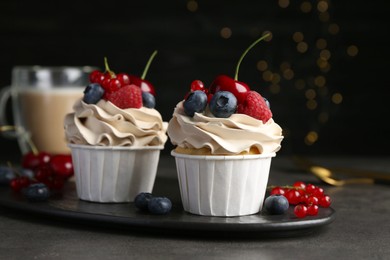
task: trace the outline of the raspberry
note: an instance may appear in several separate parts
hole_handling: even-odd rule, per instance
[[[257,92],[255,91],[249,91],[243,103],[238,105],[237,112],[240,113],[248,115],[262,121],[265,123],[272,117],[272,113],[263,97]]]
[[[106,99],[111,102],[118,107],[122,109],[131,108],[140,108],[143,106],[142,99],[142,92],[140,88],[138,86],[134,85],[126,85],[116,91],[112,92],[107,95]]]

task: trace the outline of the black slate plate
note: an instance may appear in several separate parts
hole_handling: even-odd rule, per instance
[[[153,194],[167,196],[173,201],[172,211],[166,215],[154,215],[138,210],[133,203],[107,204],[94,203],[78,200],[74,182],[69,182],[60,196],[54,197],[45,202],[28,202],[21,194],[17,194],[7,187],[0,187],[0,206],[6,207],[26,212],[53,217],[72,222],[76,221],[90,225],[107,226],[115,228],[140,230],[149,232],[162,231],[186,234],[204,234],[223,235],[227,233],[237,235],[265,237],[284,237],[309,234],[332,222],[335,217],[335,211],[331,208],[320,208],[319,215],[298,219],[294,215],[292,206],[285,215],[270,215],[264,212],[255,215],[236,217],[211,217],[194,215],[184,211],[182,207],[176,181],[161,178],[156,180],[158,187],[164,187],[164,190],[154,190]]]

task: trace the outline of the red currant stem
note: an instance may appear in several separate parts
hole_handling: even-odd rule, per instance
[[[151,63],[156,55],[157,55],[157,50],[155,50],[150,57],[146,65],[142,74],[141,79],[144,80],[151,64]]]
[[[303,188],[299,187],[298,187],[287,185],[282,186],[278,185],[274,186],[276,185],[270,185],[272,186],[267,186],[267,189],[272,189],[277,187],[290,189],[303,190]]]
[[[109,73],[111,78],[115,78],[115,74],[114,72],[110,70],[108,63],[108,61],[106,57],[104,57],[104,59],[105,71]]]
[[[24,132],[24,130],[23,128],[11,125],[3,125],[5,126],[0,126],[0,132],[9,131],[19,131]],[[24,135],[23,136],[27,138],[26,139],[26,140],[32,151],[34,155],[38,155],[39,152],[37,148],[33,142],[32,142],[31,138],[29,138]]]
[[[251,44],[244,52],[241,56],[237,64],[235,74],[234,80],[238,81],[238,75],[240,66],[242,61],[246,55],[249,51],[250,50],[258,43],[266,38],[271,34],[269,33],[264,35]]]

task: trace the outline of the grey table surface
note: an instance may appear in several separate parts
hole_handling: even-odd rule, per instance
[[[0,207],[0,259],[7,259],[390,259],[390,220],[390,185],[355,185],[340,187],[330,186],[321,182],[308,173],[297,169],[289,157],[275,157],[272,162],[269,185],[291,184],[295,181],[300,180],[321,186],[333,199],[332,207],[336,212],[335,221],[309,234],[288,237],[270,238],[251,236],[216,236],[212,234],[197,235],[163,232],[145,232],[138,230],[111,228],[59,220],[44,216],[27,214],[22,210],[17,210],[6,207]],[[390,159],[375,157],[316,157],[311,160],[325,166],[341,166],[376,171],[385,171],[390,173]],[[155,190],[164,193],[164,187],[158,187],[160,179],[175,179],[175,161],[169,156],[161,156]]]

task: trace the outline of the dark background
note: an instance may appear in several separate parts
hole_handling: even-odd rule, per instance
[[[388,125],[389,99],[389,48],[388,11],[390,5],[388,1],[305,1],[301,0],[247,1],[192,1],[37,1],[3,0],[0,4],[0,86],[10,85],[11,67],[18,65],[90,65],[103,67],[103,57],[107,57],[114,72],[124,72],[140,75],[148,58],[155,49],[159,51],[146,78],[153,83],[158,93],[157,107],[166,122],[170,119],[175,105],[186,93],[192,80],[200,79],[208,86],[217,74],[227,74],[233,77],[237,61],[244,50],[265,32],[272,32],[272,40],[261,43],[251,50],[242,63],[239,79],[247,83],[270,101],[275,120],[283,127],[285,137],[279,154],[344,155],[388,155],[390,129]],[[0,138],[1,154],[4,158],[19,152],[16,141]],[[318,60],[324,48],[327,55],[327,67],[319,68]],[[267,73],[257,63],[262,60],[268,63]],[[308,48],[302,53],[296,49],[299,42]],[[326,40],[326,46],[316,46],[319,39]],[[358,53],[347,54],[351,45]],[[223,28],[228,28],[232,34],[223,35]],[[296,32],[302,33],[303,39],[294,38]],[[171,148],[169,141],[164,152],[168,153]],[[271,74],[273,78],[266,77]]]

